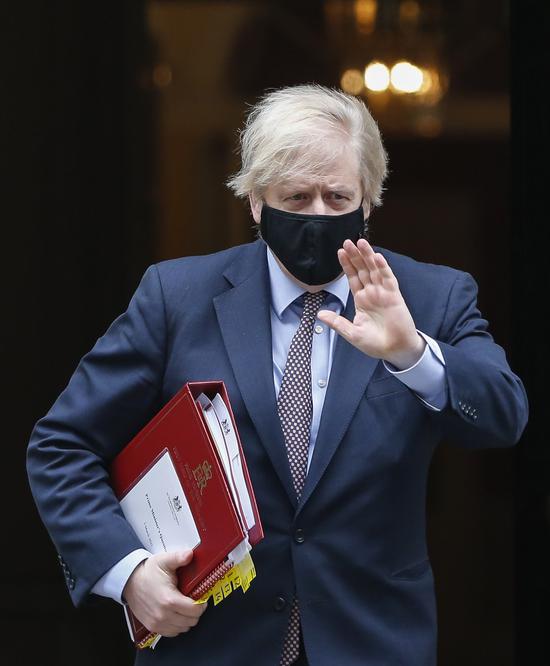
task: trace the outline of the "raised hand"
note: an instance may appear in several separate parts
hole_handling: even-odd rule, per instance
[[[342,249],[337,252],[339,260],[348,280],[355,304],[356,314],[352,322],[328,310],[319,311],[318,318],[338,332],[346,340],[369,356],[383,359],[400,369],[408,368],[418,361],[424,350],[426,343],[418,333],[408,308],[401,294],[397,280],[382,254],[376,253],[366,239],[360,239],[356,245],[349,240],[345,241]]]

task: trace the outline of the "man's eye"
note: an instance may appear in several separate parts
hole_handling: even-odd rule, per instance
[[[288,197],[288,198],[292,200],[302,200],[304,197],[304,195],[300,193],[298,193]]]

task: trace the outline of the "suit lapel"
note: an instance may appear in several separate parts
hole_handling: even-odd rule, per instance
[[[301,499],[299,510],[306,503],[325,471],[345,434],[379,360],[368,356],[338,336],[330,377],[314,451]],[[355,315],[353,296],[350,291],[344,315],[351,322]]]
[[[276,408],[276,398],[273,377],[270,307],[271,302],[267,262],[264,242],[258,242],[254,247],[258,249],[249,261],[236,262],[223,274],[234,287],[214,298],[214,305],[224,342],[236,380],[248,412],[271,461],[294,506],[296,501],[282,432]]]

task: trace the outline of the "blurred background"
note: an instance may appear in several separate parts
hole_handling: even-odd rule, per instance
[[[424,261],[447,264],[473,273],[480,287],[479,305],[515,370],[526,383],[531,402],[531,422],[519,448],[471,453],[447,443],[439,448],[432,465],[428,492],[429,546],[436,581],[439,618],[439,664],[446,666],[549,664],[550,457],[540,414],[545,347],[537,322],[547,300],[543,258],[549,110],[543,94],[548,81],[548,21],[544,3],[527,0],[285,0],[122,0],[117,3],[34,1],[2,7],[3,99],[1,106],[3,173],[3,304],[4,450],[1,487],[3,563],[0,573],[0,606],[6,661],[20,666],[132,664],[133,657],[120,607],[100,599],[77,611],[71,605],[53,547],[39,520],[27,484],[23,458],[30,431],[65,386],[78,361],[126,305],[145,268],[152,262],[183,255],[202,254],[254,239],[248,206],[234,199],[223,183],[238,168],[237,135],[247,107],[268,88],[307,82],[339,87],[364,99],[378,120],[391,161],[383,207],[371,216],[371,241]]]

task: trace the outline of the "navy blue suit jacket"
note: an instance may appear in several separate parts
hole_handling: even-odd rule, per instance
[[[253,554],[258,576],[246,595],[235,593],[216,608],[209,608],[193,630],[138,654],[137,664],[244,664],[277,666],[293,594],[299,596],[306,651],[313,666],[433,665],[436,659],[436,613],[433,578],[425,542],[425,497],[427,473],[434,449],[443,436],[474,448],[512,445],[519,439],[527,418],[527,400],[522,384],[509,368],[503,349],[495,344],[476,306],[476,284],[468,274],[445,267],[423,264],[383,249],[418,328],[438,341],[446,360],[449,404],[440,414],[430,410],[376,359],[368,357],[339,337],[313,458],[300,503],[296,503],[277,412],[272,369],[269,284],[264,243],[259,241],[215,254],[163,262],[147,270],[127,309],[82,360],[64,392],[33,431],[28,454],[28,471],[39,511],[58,550],[73,601],[79,605],[95,583],[111,567],[140,544],[124,518],[108,484],[107,465],[120,449],[187,380],[223,379],[227,387],[245,451],[266,535]],[[351,295],[344,315],[354,318]]]

